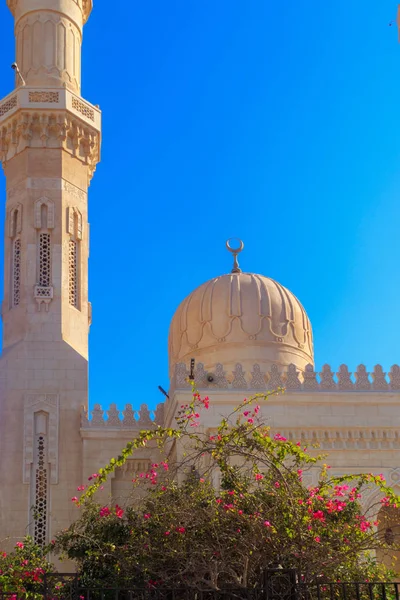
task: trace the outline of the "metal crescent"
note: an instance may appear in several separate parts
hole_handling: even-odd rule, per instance
[[[226,248],[232,253],[236,254],[240,253],[243,249],[244,248],[244,244],[243,241],[238,238],[229,238],[226,242]],[[238,240],[240,243],[239,248],[237,249],[232,248],[229,244],[230,241],[234,241],[232,240]]]

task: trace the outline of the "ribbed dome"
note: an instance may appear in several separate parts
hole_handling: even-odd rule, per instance
[[[283,368],[293,363],[303,372],[306,365],[314,362],[311,324],[303,307],[293,294],[274,280],[260,275],[248,273],[230,273],[213,279],[205,283],[192,292],[179,306],[171,322],[169,338],[169,352],[170,372],[172,376],[175,364],[183,362],[188,364],[192,356],[198,362],[204,363],[207,370],[212,370],[218,362],[227,370],[239,363],[250,370],[256,362],[267,371],[273,363]]]

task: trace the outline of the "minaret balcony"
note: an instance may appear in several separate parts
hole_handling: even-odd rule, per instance
[[[89,103],[68,89],[64,88],[35,88],[26,86],[17,89],[0,102],[0,161],[4,165],[15,156],[27,148],[60,148],[66,151],[88,166],[88,186],[100,157],[101,131],[101,112],[99,108]]]
[[[21,87],[10,94],[0,102],[0,127],[7,121],[19,110],[39,111],[43,110],[60,111],[67,111],[91,127],[100,132],[101,128],[101,112],[99,108],[82,99],[82,98],[66,88],[42,88],[44,89],[25,87]]]

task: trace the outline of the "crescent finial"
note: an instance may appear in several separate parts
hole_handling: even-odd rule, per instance
[[[240,252],[244,249],[244,245],[243,241],[238,238],[229,238],[226,242],[226,246],[227,250],[233,254],[234,260],[233,268],[231,272],[234,273],[240,273],[242,272],[239,266],[237,257]],[[236,245],[232,245],[233,242]]]

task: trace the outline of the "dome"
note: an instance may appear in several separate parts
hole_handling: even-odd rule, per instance
[[[226,372],[232,371],[237,363],[241,363],[245,370],[251,371],[256,363],[265,371],[269,371],[272,364],[278,365],[279,370],[285,370],[289,364],[294,364],[300,371],[304,371],[306,365],[314,363],[311,325],[306,313],[298,299],[287,289],[272,279],[257,274],[240,272],[235,255],[234,272],[214,278],[195,289],[179,306],[171,322],[169,337],[169,360],[171,377],[177,363],[184,363],[188,366],[191,358],[204,364],[207,371],[212,371],[218,363],[222,364]]]

